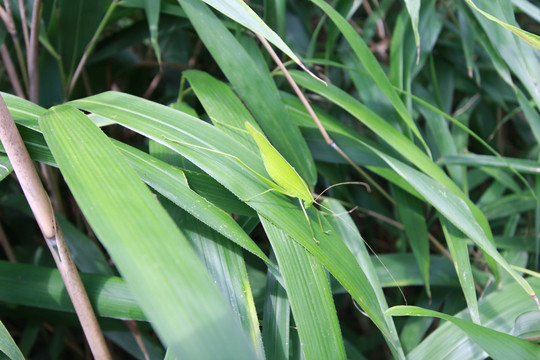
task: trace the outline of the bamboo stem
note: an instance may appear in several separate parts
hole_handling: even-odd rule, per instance
[[[5,67],[12,86],[15,93],[18,96],[25,99],[26,98],[25,94],[18,77],[17,72],[14,65],[8,50],[4,43],[0,48],[0,54]]]
[[[21,26],[23,31],[23,35],[25,43],[26,48],[29,48],[30,44],[30,38],[28,30],[28,22],[26,16],[26,9],[23,0],[19,0],[18,2],[19,8],[19,12],[21,19]]]
[[[48,197],[21,137],[2,97],[0,95],[0,139],[29,204],[64,282],[92,352],[96,359],[111,359],[106,343],[87,295],[60,228],[57,223]]]
[[[5,10],[0,6],[0,17],[5,25],[6,29],[10,35],[13,43],[15,52],[17,57],[18,64],[20,68],[22,77],[27,90],[28,90],[28,80],[26,68],[26,62],[21,49],[18,38],[16,27],[13,18],[11,10],[10,2],[8,0],[4,1],[5,6]]]

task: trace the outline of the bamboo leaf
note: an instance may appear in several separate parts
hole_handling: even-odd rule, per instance
[[[467,240],[459,230],[447,220],[442,217],[441,222],[442,228],[452,257],[458,278],[466,300],[471,317],[474,323],[480,324],[480,317],[479,313],[475,287],[469,256],[467,244]]]
[[[323,358],[330,359],[346,359],[345,350],[329,285],[324,269],[320,262],[297,243],[293,241],[282,231],[264,218],[260,218],[274,250],[281,271],[295,321],[302,344],[302,351],[307,359]]]
[[[443,186],[427,176],[392,158],[379,151],[374,151],[380,156],[401,176],[409,182],[417,191],[455,226],[468,236],[512,276],[522,287],[525,291],[537,301],[535,293],[528,283],[518,274],[514,271],[493,245],[477,222],[473,220],[473,216],[465,202],[451,191],[449,191]]]
[[[496,17],[484,11],[477,7],[475,3],[471,0],[466,0],[467,3],[474,9],[480,13],[485,17],[490,20],[507,29],[527,42],[538,50],[540,50],[540,37],[534,34],[523,30],[517,27],[500,20]]]
[[[155,189],[161,194],[174,203],[187,211],[196,218],[213,228],[245,249],[251,252],[269,264],[271,264],[268,258],[260,249],[232,218],[229,214],[218,208],[213,204],[190,189],[183,172],[179,169],[165,163],[143,152],[122,143],[114,141],[114,143],[142,180]]]
[[[530,96],[534,99],[536,106],[540,106],[540,94],[537,83],[540,76],[540,69],[537,49],[527,45],[522,38],[518,38],[514,34],[504,27],[488,18],[483,14],[475,10],[473,13],[480,23],[493,48],[502,58],[508,67],[516,76],[527,90]],[[498,19],[503,19],[505,23],[517,27],[511,2],[508,0],[497,1],[475,0],[474,5],[478,4],[486,13]],[[492,59],[497,59],[497,56],[491,56]]]
[[[0,300],[4,303],[27,306],[37,306],[43,309],[74,313],[74,308],[65,289],[65,286],[57,269],[22,264],[12,263],[5,261],[0,261],[0,278],[5,286],[0,287]],[[81,277],[89,296],[90,300],[99,316],[118,319],[147,320],[145,316],[127,285],[122,279],[116,276],[89,274],[82,273]]]
[[[231,83],[234,89],[246,104],[265,133],[276,148],[298,172],[309,185],[315,183],[316,173],[313,161],[306,144],[298,129],[291,120],[281,100],[275,84],[272,79],[267,69],[255,61],[216,16],[200,0],[179,0],[182,6],[200,37],[216,61]],[[217,32],[220,36],[216,37]]]
[[[263,317],[262,332],[263,341],[265,348],[265,352],[268,359],[285,360],[289,360],[290,324],[290,305],[286,291],[272,273],[268,272],[266,288],[266,293]],[[271,254],[270,259],[275,262],[275,255]]]
[[[5,327],[3,323],[0,320],[0,350],[12,360],[23,360],[24,356]]]
[[[179,152],[223,185],[241,199],[247,199],[268,190],[268,186],[236,161],[229,157],[198,149],[192,145],[214,149],[219,152],[234,155],[259,173],[264,174],[265,170],[260,157],[220,130],[206,123],[171,108],[121,93],[107,93],[71,102],[76,106],[116,121],[124,126],[142,134]],[[323,264],[343,285],[369,315],[371,320],[380,328],[393,352],[398,356],[400,346],[395,332],[388,328],[370,284],[352,255],[333,231],[325,233],[317,226],[310,227],[297,201],[272,192],[268,192],[246,203],[261,215],[270,220],[303,246]],[[319,220],[312,206],[308,212],[310,222],[316,225]],[[323,229],[330,229],[330,225],[323,221]],[[313,241],[313,234],[319,242]],[[192,146],[180,145],[182,142]]]
[[[215,286],[183,235],[108,139],[83,113],[68,105],[53,107],[40,118],[40,126],[63,175],[78,204],[98,237],[108,251],[162,340],[179,357],[209,358],[228,357],[253,359],[254,352],[238,321]],[[215,346],[207,347],[204,343],[211,341]],[[205,334],[204,338],[200,336],[201,330]],[[178,328],[179,323],[185,324]]]
[[[348,22],[336,11],[328,4],[321,0],[311,0],[325,12],[339,28],[363,64],[365,69],[369,69],[372,78],[386,95],[407,126],[415,135],[429,154],[429,149],[418,129],[408,112],[405,106],[393,88],[385,73],[368,47]]]
[[[503,360],[512,358],[527,359],[534,359],[540,357],[540,347],[530,342],[484,327],[469,322],[461,319],[438,312],[413,306],[397,306],[388,310],[387,314],[395,316],[431,316],[446,320],[457,326],[462,330],[474,341],[480,346],[494,359],[498,359]]]
[[[206,3],[230,18],[256,33],[262,36],[272,43],[290,57],[291,59],[305,70],[307,70],[301,61],[280,37],[269,27],[265,23],[243,0],[230,0],[226,1],[216,0],[202,0]]]

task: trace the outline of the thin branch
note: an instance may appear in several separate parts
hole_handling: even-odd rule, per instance
[[[0,244],[4,251],[8,260],[9,261],[14,263],[18,261],[17,260],[12,249],[8,239],[3,228],[0,223]]]
[[[150,355],[149,357],[148,351],[141,335],[141,333],[136,321],[132,320],[124,320],[124,322],[128,328],[135,340],[144,357],[145,360],[150,360]]]
[[[28,52],[28,65],[29,87],[29,100],[37,104],[39,103],[39,79],[38,56],[38,46],[39,30],[40,20],[41,0],[35,0],[32,15],[31,31]]]
[[[394,205],[396,205],[395,200],[372,178],[351,159],[334,141],[329,135],[306,98],[282,62],[265,38],[257,34],[255,34],[269,53],[282,72],[315,123],[326,143],[336,151],[359,173],[366,178],[366,180]]]
[[[6,7],[5,11],[1,6],[0,9],[0,17],[4,23],[6,27],[6,29],[9,33],[11,37],[17,57],[17,59],[25,86],[28,90],[28,78],[26,70],[26,62],[21,49],[19,42],[16,28],[11,11],[9,0],[5,0],[4,3]]]
[[[0,17],[4,23],[6,27],[6,30],[11,34],[15,33],[16,29],[10,12],[1,7],[0,8]]]
[[[2,97],[0,95],[0,139],[27,200],[63,280],[76,312],[92,352],[96,359],[111,359],[106,343],[87,295],[60,228],[57,223],[48,197],[22,139]]]
[[[0,48],[0,54],[11,84],[16,95],[22,98],[26,98],[25,94],[18,77],[17,72],[14,65],[8,50],[4,43]]]
[[[144,93],[142,97],[146,99],[149,99],[159,84],[163,76],[163,71],[160,69],[156,75],[155,75],[147,89]]]
[[[21,18],[21,26],[23,31],[23,35],[25,42],[26,48],[29,49],[30,47],[30,37],[28,31],[28,22],[26,16],[26,9],[23,0],[19,0],[18,3],[19,7],[19,11]]]
[[[437,250],[441,253],[449,260],[453,263],[454,261],[451,255],[447,249],[430,233],[428,233],[428,238],[430,242],[434,245]]]

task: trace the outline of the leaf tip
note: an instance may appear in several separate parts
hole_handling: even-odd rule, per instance
[[[328,83],[321,78],[320,78],[308,69],[303,63],[299,61],[297,64],[306,72],[311,76],[317,80],[321,82],[326,86],[328,86]]]

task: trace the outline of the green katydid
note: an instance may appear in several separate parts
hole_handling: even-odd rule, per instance
[[[266,138],[263,134],[258,131],[255,127],[248,122],[245,122],[245,126],[248,132],[253,138],[257,144],[266,170],[274,182],[271,189],[266,191],[276,191],[290,197],[298,199],[306,219],[310,225],[310,229],[312,233],[314,240],[319,242],[315,239],[309,218],[306,209],[313,205],[314,200],[308,187],[304,180],[277,150],[273,146]]]
[[[276,191],[290,197],[298,199],[301,207],[308,222],[314,239],[316,241],[306,209],[313,205],[322,194],[331,188],[335,186],[347,184],[357,184],[365,186],[370,191],[369,185],[365,183],[352,181],[335,184],[327,188],[314,199],[307,185],[303,179],[296,171],[286,160],[273,146],[262,133],[257,130],[251,123],[245,121],[245,126],[248,132],[253,138],[257,144],[266,170],[274,182],[268,182],[268,179],[264,179],[272,188],[254,197],[270,191]],[[317,213],[319,223],[323,232],[328,232],[323,230],[319,214]]]
[[[259,149],[265,168],[272,180],[271,180],[260,174],[237,157],[217,150],[186,143],[181,143],[187,146],[193,147],[209,151],[232,158],[253,173],[271,188],[248,199],[241,199],[247,202],[268,192],[274,191],[290,197],[298,199],[303,212],[309,224],[313,239],[318,242],[315,238],[306,209],[310,207],[315,202],[306,183],[291,165],[286,160],[273,146],[262,133],[257,130],[253,125],[246,121],[245,124],[246,130],[235,128],[240,131],[247,132],[255,141]],[[175,143],[180,143],[173,139],[165,138]],[[319,222],[321,221],[319,216]]]

